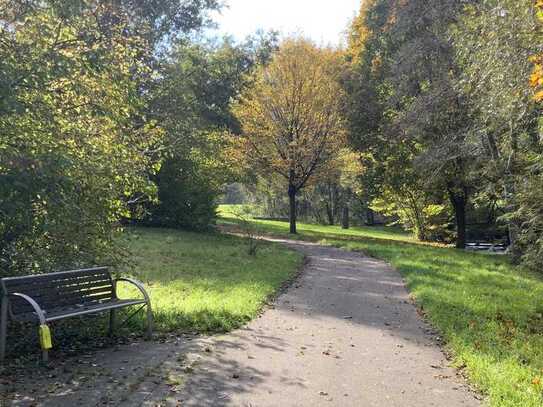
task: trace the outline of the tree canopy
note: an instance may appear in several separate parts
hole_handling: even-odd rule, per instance
[[[442,239],[448,239],[450,213],[454,217],[456,246],[465,247],[466,225],[477,211],[484,210],[509,230],[509,239],[520,252],[528,253],[527,249],[532,243],[523,243],[528,219],[522,212],[524,194],[538,189],[535,185],[525,189],[528,173],[539,179],[534,160],[540,155],[541,109],[538,105],[538,59],[541,52],[541,31],[536,18],[540,4],[529,1],[494,1],[460,2],[445,0],[433,2],[418,1],[374,0],[363,4],[351,27],[347,57],[351,68],[344,86],[348,94],[349,107],[350,139],[368,163],[363,183],[375,185],[370,189],[378,209],[397,216],[422,239],[433,239],[437,237],[429,228],[439,232]],[[438,208],[442,216],[434,218]]]
[[[165,129],[149,114],[152,85],[157,74],[156,43],[167,34],[176,35],[200,27],[207,9],[217,6],[215,2],[187,1],[162,2],[163,9],[146,2],[77,2],[33,1],[17,2],[2,0],[0,4],[0,215],[0,267],[2,273],[39,272],[81,264],[114,263],[122,253],[113,240],[120,220],[131,216],[131,208],[136,202],[157,200],[157,188],[152,176],[161,168],[162,155],[156,152],[165,142]]]
[[[271,216],[289,216],[293,233],[298,215],[325,223],[373,222],[376,212],[385,223],[399,223],[419,238],[465,247],[467,240],[506,240],[515,259],[536,268],[543,264],[542,148],[543,66],[543,3],[539,0],[435,0],[366,0],[348,28],[346,48],[319,46],[299,36],[280,39],[277,33],[258,33],[244,41],[208,36],[209,13],[223,6],[217,0],[114,1],[0,0],[0,268],[3,273],[39,272],[70,265],[120,262],[123,250],[114,236],[128,222],[170,227],[204,229],[215,223],[217,205],[227,184],[245,182],[245,191]]]
[[[340,65],[337,51],[329,49],[320,49],[307,40],[294,38],[284,41],[266,66],[260,67],[255,73],[254,82],[243,95],[235,111],[242,127],[244,158],[255,171],[265,175],[272,173],[279,175],[286,181],[286,187],[290,200],[291,233],[296,233],[296,195],[314,177],[323,169],[326,163],[334,157],[343,142],[343,118],[341,111],[343,102],[342,91],[339,85]]]

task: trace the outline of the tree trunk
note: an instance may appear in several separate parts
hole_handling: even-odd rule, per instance
[[[349,229],[349,210],[348,206],[344,206],[342,213],[342,228],[345,229]]]
[[[413,223],[417,240],[422,241],[428,241],[427,230],[427,225],[418,201],[416,196],[412,192],[407,191],[406,198],[407,210],[411,212],[411,222]],[[398,206],[401,207],[402,203],[400,202]]]
[[[518,223],[514,220],[507,220],[508,231],[508,235],[509,251],[515,261],[517,261],[521,254],[518,248],[517,239],[519,228]],[[506,211],[510,213],[514,212],[515,208],[513,201],[514,187],[512,180],[512,176],[506,174],[506,179],[504,182],[504,197],[506,205]]]
[[[374,212],[371,208],[367,208],[366,213],[366,225],[370,226],[374,226],[375,224],[375,219]]]
[[[454,211],[456,227],[457,234],[456,243],[456,248],[460,249],[464,249],[466,246],[466,214],[467,198],[465,194],[457,194],[453,191],[449,190],[449,197]]]
[[[288,193],[289,197],[289,214],[290,232],[291,234],[295,234],[297,233],[296,222],[296,195],[297,191],[295,187],[291,184],[292,185],[289,185]]]
[[[335,222],[334,215],[334,201],[332,185],[329,182],[327,185],[327,190],[328,200],[326,203],[326,209],[328,221],[329,226],[333,226]]]
[[[326,211],[329,225],[332,226],[334,225],[334,218],[333,209],[327,201],[326,206]]]

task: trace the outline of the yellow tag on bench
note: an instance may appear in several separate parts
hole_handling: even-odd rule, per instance
[[[40,344],[42,349],[47,350],[52,348],[52,344],[51,333],[49,327],[50,326],[43,324],[45,325],[40,325],[39,330],[39,334]]]

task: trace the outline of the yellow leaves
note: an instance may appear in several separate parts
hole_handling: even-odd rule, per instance
[[[296,38],[285,40],[268,65],[257,70],[253,84],[244,94],[234,111],[242,126],[245,142],[243,146],[246,160],[252,164],[253,168],[267,176],[274,172],[286,177],[295,177],[301,186],[332,157],[337,153],[344,144],[345,135],[342,113],[343,91],[338,81],[341,69],[341,55],[337,50],[329,48],[320,48],[305,39]]]
[[[151,168],[154,174],[158,173],[160,170],[162,166],[162,162],[159,161],[151,165]]]
[[[533,71],[529,79],[531,87],[536,91],[533,98],[537,102],[543,101],[543,64],[542,62],[543,58],[539,56],[538,61],[540,62],[535,63],[534,66]]]
[[[371,69],[373,73],[376,73],[382,65],[383,61],[381,57],[382,56],[377,55],[372,61],[372,65]]]
[[[536,15],[539,19],[543,21],[543,0],[535,0]]]
[[[538,88],[543,86],[543,67],[542,58],[540,57],[538,62],[534,64],[534,67],[532,73],[530,77],[530,85],[535,88]]]
[[[543,53],[538,55],[534,55],[528,59],[534,64],[533,70],[529,80],[531,86],[535,91],[533,98],[535,102],[543,102]],[[543,23],[543,0],[535,0],[536,15]]]
[[[372,33],[367,24],[368,13],[374,6],[377,0],[366,0],[362,1],[360,10],[357,16],[352,21],[349,31],[347,54],[351,57],[352,61],[356,63],[357,61],[364,52],[367,43],[372,34]]]
[[[539,62],[540,62],[541,58],[542,57],[538,56],[534,55],[535,56],[531,56],[527,59],[531,62],[535,64]]]

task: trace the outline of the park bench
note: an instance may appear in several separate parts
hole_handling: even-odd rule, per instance
[[[114,279],[106,267],[93,268],[36,275],[1,278],[0,283],[2,291],[0,314],[0,361],[4,360],[5,355],[8,319],[20,322],[39,322],[39,334],[43,360],[48,361],[48,350],[51,346],[51,338],[48,323],[72,317],[99,313],[109,311],[109,330],[112,334],[115,324],[115,311],[121,308],[133,306],[139,307],[127,318],[125,322],[145,307],[147,312],[147,337],[151,338],[153,320],[150,299],[141,282],[127,278],[120,278]],[[118,299],[116,290],[117,283],[122,281],[135,285],[142,295],[143,299]]]

